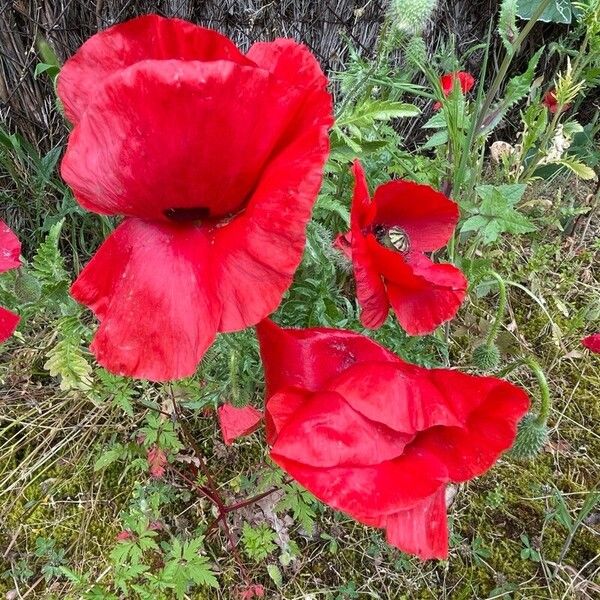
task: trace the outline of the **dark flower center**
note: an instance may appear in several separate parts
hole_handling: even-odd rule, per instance
[[[373,226],[372,230],[374,235],[380,244],[389,249],[397,251],[404,254],[410,252],[410,239],[406,231],[402,228],[398,226],[393,226],[389,227],[385,225],[378,224]]]
[[[165,210],[164,215],[169,219],[176,222],[183,222],[205,220],[210,217],[210,209],[206,207],[192,207],[178,208],[174,207]]]

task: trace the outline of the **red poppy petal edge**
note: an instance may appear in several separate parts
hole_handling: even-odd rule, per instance
[[[157,381],[176,379],[192,375],[203,354],[216,335],[220,308],[212,283],[213,279],[210,267],[209,242],[203,229],[190,227],[182,228],[167,224],[152,224],[136,219],[127,219],[110,235],[81,273],[72,287],[73,297],[93,310],[100,322],[91,347],[99,363],[113,373]]]
[[[407,553],[417,555],[421,560],[436,559],[444,560],[448,558],[448,528],[445,497],[445,486],[441,486],[439,490],[410,509],[396,513],[387,517],[385,526],[387,542]]]
[[[235,331],[254,325],[272,313],[280,303],[283,294],[290,286],[295,272],[302,259],[306,240],[306,228],[322,183],[324,166],[329,154],[329,129],[333,122],[331,96],[325,88],[326,81],[324,77],[313,75],[316,69],[321,70],[312,56],[312,78],[316,82],[311,89],[290,86],[291,70],[295,63],[300,72],[307,69],[307,50],[299,51],[297,44],[286,44],[275,56],[276,63],[270,65],[279,81],[286,82],[288,87],[275,101],[278,106],[284,106],[289,95],[299,93],[303,99],[290,116],[287,128],[280,138],[281,142],[269,161],[244,212],[225,227],[216,230],[214,247],[219,256],[218,287],[223,301],[223,312],[219,329],[223,332]]]
[[[0,273],[17,268],[21,265],[20,259],[21,243],[17,237],[4,221],[0,220]]]
[[[365,362],[400,362],[399,358],[382,346],[365,336],[349,331],[324,328],[300,329],[280,327],[270,320],[265,318],[256,328],[265,375],[267,398],[287,387],[295,387],[310,391],[317,391],[325,388],[328,382],[354,364]]]
[[[228,60],[239,64],[253,65],[251,61],[243,55],[229,39],[215,31],[203,28],[181,19],[169,19],[156,15],[144,15],[113,26],[90,37],[65,64],[58,77],[57,92],[64,106],[67,117],[72,123],[77,123],[88,106],[110,75],[117,71],[147,59],[163,60],[170,59],[203,61]]]
[[[252,406],[236,407],[227,403],[222,405],[218,409],[218,418],[223,438],[226,445],[232,445],[234,441],[240,437],[249,435],[259,428],[262,417],[262,413]]]
[[[599,333],[588,336],[582,340],[582,344],[591,351],[595,353],[600,353],[600,333]]]
[[[14,332],[20,321],[20,317],[12,312],[0,306],[0,343],[2,343],[8,339]]]

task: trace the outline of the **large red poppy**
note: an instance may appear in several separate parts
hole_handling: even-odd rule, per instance
[[[307,223],[320,186],[329,147],[328,130],[332,123],[332,106],[327,81],[314,57],[305,47],[290,40],[254,44],[245,56],[222,34],[179,20],[150,15],[117,25],[90,38],[62,68],[57,87],[67,115],[74,125],[60,171],[83,207],[96,213],[126,217],[86,266],[72,288],[73,296],[93,310],[101,323],[91,347],[99,362],[112,372],[154,380],[167,380],[191,375],[217,332],[228,332],[254,325],[277,307],[302,257]]]
[[[450,73],[443,75],[440,79],[440,83],[444,96],[447,97],[451,94],[456,81],[460,89],[463,94],[467,94],[475,86],[475,79],[470,73],[461,71],[461,72]],[[439,110],[442,105],[439,101],[433,105],[435,110]]]
[[[438,326],[454,317],[466,295],[467,281],[460,270],[449,264],[435,264],[423,253],[438,250],[447,243],[457,223],[459,214],[457,205],[441,193],[427,186],[401,180],[393,181],[378,187],[371,202],[364,171],[357,160],[353,166],[355,185],[351,219],[351,235],[341,236],[335,245],[351,256],[356,280],[357,295],[361,308],[361,320],[364,326],[378,329],[385,321],[391,306],[403,328],[411,335],[421,335],[433,332]]]
[[[266,422],[272,459],[321,500],[365,524],[385,529],[389,543],[421,558],[447,558],[448,548],[445,490],[447,482],[464,482],[486,472],[514,442],[519,420],[527,411],[530,402],[525,392],[512,384],[492,377],[477,377],[446,369],[429,370],[408,364],[366,337],[346,331],[326,329],[282,329],[266,319],[257,328],[267,385]]]
[[[21,246],[17,237],[1,219],[0,222],[0,273],[20,267],[20,254]],[[6,341],[14,332],[20,320],[18,316],[12,312],[4,308],[0,307],[0,343]]]

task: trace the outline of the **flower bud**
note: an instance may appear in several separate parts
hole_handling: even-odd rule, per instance
[[[540,423],[537,416],[533,414],[529,414],[524,417],[519,426],[517,438],[510,452],[513,457],[519,460],[531,460],[541,452],[548,440],[548,426],[544,423]]]
[[[420,36],[413,36],[408,42],[405,49],[405,57],[408,64],[418,67],[426,64],[428,59],[427,52],[427,47],[424,39]]]
[[[437,0],[390,0],[390,13],[392,22],[396,28],[410,34],[417,34],[424,30],[427,23],[437,5]]]
[[[485,343],[475,348],[472,357],[472,362],[477,368],[483,372],[489,372],[494,370],[499,366],[501,357],[499,348],[494,344],[489,345]]]
[[[38,280],[32,275],[25,272],[19,271],[14,283],[14,292],[17,298],[23,303],[32,303],[38,301],[41,295],[41,286]]]

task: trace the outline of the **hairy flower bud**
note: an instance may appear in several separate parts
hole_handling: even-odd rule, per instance
[[[480,370],[484,372],[494,371],[499,366],[501,357],[498,347],[494,344],[483,344],[475,348],[472,357],[473,364]]]
[[[411,65],[418,67],[426,64],[428,59],[427,52],[427,47],[424,39],[420,36],[413,36],[408,42],[405,49],[405,57],[407,62]]]
[[[41,297],[41,286],[37,279],[32,275],[25,272],[19,272],[15,280],[14,287],[15,294],[20,301],[24,303],[29,303],[36,302]]]
[[[513,457],[520,460],[528,460],[532,459],[540,453],[548,440],[548,428],[546,424],[539,421],[537,416],[533,414],[528,414],[523,419],[519,425],[519,427],[516,441],[510,452]]]
[[[394,25],[400,30],[410,34],[416,34],[423,31],[437,4],[437,0],[390,0],[390,14]]]

